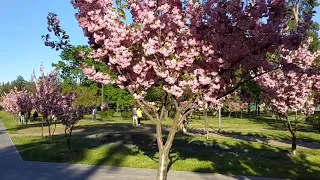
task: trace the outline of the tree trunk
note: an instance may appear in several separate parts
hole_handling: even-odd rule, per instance
[[[231,118],[231,113],[233,112],[229,112],[229,113],[228,117]]]
[[[68,140],[68,150],[70,157],[71,155],[71,138],[72,132],[70,129]]]
[[[241,109],[240,119],[241,118],[243,117],[243,110]]]
[[[175,135],[177,131],[177,122],[174,122],[173,126],[170,129],[167,140],[166,141],[164,146],[163,143],[163,142],[161,125],[156,125],[156,130],[157,140],[159,152],[159,159],[158,164],[157,175],[156,179],[159,180],[166,180],[169,168],[169,154]]]
[[[169,111],[165,110],[164,115],[164,120],[168,119],[169,113]]]
[[[43,136],[43,119],[42,117],[41,125],[42,133],[42,138]]]
[[[287,125],[292,136],[292,154],[293,156],[296,155],[297,141],[297,135],[296,137],[297,131],[297,113],[296,111],[295,121],[296,122],[292,125],[290,121],[286,115],[285,117],[287,120],[287,124],[289,125]]]
[[[158,163],[157,178],[155,179],[160,180],[166,180],[167,178],[168,171],[169,159],[169,150],[168,150],[164,148],[163,150],[159,152],[159,161]]]
[[[65,128],[65,137],[67,142],[68,148],[69,160],[71,160],[71,142],[72,128],[69,130],[69,133],[67,133],[68,128]]]
[[[54,129],[52,133],[52,135],[54,135],[56,128],[56,119],[54,122]]]
[[[218,132],[220,132],[221,128],[221,106],[218,111]]]
[[[205,109],[204,112],[205,123],[206,137],[207,141],[209,138],[209,129],[208,131],[209,127],[208,129],[209,123],[207,116],[207,109]]]
[[[49,135],[48,133],[49,137],[50,143],[52,143],[51,134],[51,126],[49,120],[47,120],[48,127],[48,131]]]
[[[295,131],[292,135],[292,155],[296,155],[297,140],[296,133]]]

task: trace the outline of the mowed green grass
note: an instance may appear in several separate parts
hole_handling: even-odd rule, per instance
[[[230,135],[238,135],[251,136],[279,140],[291,140],[291,135],[286,126],[280,121],[275,121],[272,117],[264,115],[252,117],[248,116],[243,118],[227,117],[222,117],[221,129],[220,133]],[[91,121],[91,115],[86,115],[84,119],[78,122],[75,128],[75,131],[100,131],[110,127],[110,125],[119,123],[128,125],[133,122],[129,119],[124,119],[119,116],[111,117],[103,121],[100,120],[96,121]],[[14,134],[28,134],[37,133],[37,134],[42,133],[40,117],[38,121],[32,122],[22,126],[12,120],[9,114],[3,111],[0,111],[0,116],[9,133]],[[314,129],[312,125],[304,123],[302,120],[298,125],[298,132],[297,134],[298,140],[320,143],[320,135],[317,130]],[[200,119],[196,113],[189,124],[189,128],[194,129],[205,129],[205,121],[202,115]],[[217,132],[218,126],[218,118],[215,116],[208,116],[209,124],[209,131]],[[55,133],[64,133],[64,127],[58,122]],[[171,119],[167,119],[162,124],[169,127],[173,121]],[[143,124],[153,125],[152,121],[148,120],[142,120]],[[46,123],[44,123],[44,134],[47,134],[48,128]],[[51,129],[55,128],[52,124]],[[289,117],[292,119],[295,117],[291,116]],[[303,119],[303,116],[298,117]],[[100,119],[99,115],[97,119]]]
[[[31,120],[31,122],[28,122],[27,125],[20,125],[18,121],[16,116],[14,121],[9,113],[2,111],[0,111],[0,118],[2,121],[7,130],[10,134],[26,134],[30,135],[35,134],[39,134],[42,132],[41,117],[40,117],[35,121]],[[82,120],[78,121],[76,125],[75,130],[83,131],[88,130],[92,131],[96,130],[100,130],[104,128],[106,124],[126,123],[130,123],[132,121],[128,120],[125,120],[118,117],[111,118],[106,121],[102,121],[100,120],[96,121],[92,121],[91,119],[91,115],[86,115]],[[56,125],[55,133],[64,133],[64,126],[58,121]],[[46,122],[43,122],[44,130],[44,135],[48,135],[48,126]],[[52,122],[51,126],[51,130],[52,132],[54,128],[54,124]],[[99,115],[97,119],[100,119]]]
[[[201,172],[219,173],[237,175],[244,175],[270,177],[298,179],[317,179],[320,175],[320,151],[300,150],[298,156],[292,157],[288,154],[289,149],[278,147],[267,146],[257,143],[252,143],[238,140],[212,139],[206,140],[202,137],[191,137],[183,135],[178,135],[175,140],[170,156],[170,170]],[[14,137],[13,141],[24,160],[35,161],[58,162],[86,164],[93,165],[102,165],[141,168],[156,168],[158,155],[156,146],[154,146],[154,138],[149,134],[139,133],[141,134],[130,134],[99,136],[72,136],[72,154],[70,159],[68,154],[66,142],[63,136],[55,136],[51,145],[47,138],[35,137]]]
[[[220,173],[238,175],[244,175],[270,177],[300,179],[317,179],[320,175],[320,150],[310,150],[298,149],[298,155],[293,157],[289,155],[290,149],[282,147],[271,146],[258,143],[244,141],[233,139],[227,139],[211,138],[207,140],[199,136],[189,136],[178,134],[174,142],[170,157],[171,161],[170,166],[170,170]],[[32,136],[28,137],[13,137],[12,139],[24,160],[54,162],[61,162],[85,164],[143,168],[157,168],[158,153],[155,144],[155,139],[152,132],[136,132],[134,133],[127,131],[132,128],[131,120],[124,120],[119,117],[112,118],[105,121],[100,121],[92,122],[89,115],[85,119],[77,124],[77,129],[82,129],[89,131],[103,130],[107,131],[111,128],[121,133],[116,133],[109,135],[74,135],[72,138],[72,153],[70,158],[67,148],[67,144],[63,135],[57,135],[53,137],[53,143],[51,143],[47,137]],[[262,118],[246,119],[222,117],[222,130],[226,133],[245,134],[245,132],[251,133],[256,132],[255,136],[257,135],[270,138],[279,137],[288,131],[281,122],[274,123],[272,119]],[[22,126],[11,120],[7,113],[0,112],[1,119],[10,134],[29,133],[41,132],[40,122],[34,122],[26,126]],[[204,128],[204,119],[192,118],[190,125],[191,128]],[[310,126],[302,124],[308,130],[312,132],[306,132],[309,139],[316,141],[319,139],[312,136],[319,135],[313,132]],[[217,117],[209,117],[211,131],[217,128]],[[165,125],[170,125],[171,119],[165,121]],[[142,121],[146,124],[153,124],[149,121]],[[57,129],[62,129],[63,125],[58,125]]]
[[[291,135],[288,129],[281,121],[277,121],[271,116],[262,115],[260,116],[244,116],[243,118],[227,117],[222,117],[221,125],[221,129],[220,133],[224,134],[239,135],[259,137],[263,138],[279,140],[291,140]],[[302,120],[298,124],[298,131],[297,136],[298,140],[320,143],[320,135],[316,129],[310,124],[307,124]],[[194,116],[191,121],[189,127],[197,129],[205,129],[205,122],[203,117]],[[208,117],[209,123],[209,131],[217,132],[218,128],[218,117],[212,117]],[[303,119],[305,117],[301,114],[298,118]],[[288,117],[293,120],[295,116]]]

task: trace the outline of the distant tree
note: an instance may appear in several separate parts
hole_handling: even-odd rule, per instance
[[[90,113],[91,108],[87,107],[80,106],[75,104],[75,100],[77,99],[77,93],[71,92],[67,93],[63,93],[65,94],[59,99],[58,106],[59,111],[56,111],[55,116],[60,120],[61,120],[65,128],[65,137],[67,142],[69,155],[71,156],[71,138],[73,129],[77,122],[83,118],[86,114]]]
[[[265,98],[272,106],[278,115],[284,122],[292,136],[292,154],[295,155],[296,153],[297,139],[298,123],[300,120],[297,115],[298,110],[303,110],[306,104],[309,100],[312,93],[312,89],[314,82],[312,71],[306,71],[306,69],[312,68],[312,64],[316,57],[320,56],[320,51],[313,53],[309,50],[309,46],[310,40],[296,50],[289,51],[285,49],[281,49],[281,61],[285,64],[293,64],[280,70],[267,73],[257,78],[256,77],[257,81],[263,90],[263,95]],[[288,112],[290,109],[296,113],[294,120],[290,120],[288,116]],[[315,69],[317,74],[319,70]]]
[[[63,93],[72,91],[77,94],[77,96],[74,102],[75,105],[79,106],[88,107],[97,106],[100,104],[99,89],[95,84],[94,84],[89,87],[77,85],[75,86],[71,86],[67,84],[61,84],[61,88],[63,89]]]
[[[6,82],[8,83],[2,83],[0,87],[0,94],[9,93],[12,88],[13,90],[13,86],[9,83],[11,82]]]
[[[81,68],[80,69],[81,64],[79,60],[79,57],[81,53],[89,50],[89,46],[82,46],[78,45],[80,46],[70,46],[69,48],[65,49],[62,50],[60,55],[61,59],[58,63],[53,63],[52,66],[58,69],[59,69],[59,75],[62,80],[64,84],[74,85],[79,84],[83,86],[89,86],[94,83],[90,81],[83,75]]]
[[[22,76],[19,76],[16,78],[17,79],[11,82],[11,86],[16,87],[18,91],[20,91],[24,89],[27,82]]]
[[[25,113],[25,114],[29,112],[33,109],[33,96],[25,90],[24,91],[20,91],[16,88],[14,88],[8,93],[3,94],[1,100],[2,98],[1,106],[8,112],[16,115],[19,113]]]
[[[126,89],[122,89],[115,85],[110,84],[105,86],[104,91],[105,100],[109,107],[111,107],[116,108],[114,109],[118,111],[120,110],[124,110],[132,107],[134,103],[135,102],[133,97]]]
[[[52,72],[47,75],[45,75],[43,67],[40,68],[41,74],[41,78],[37,79],[37,78],[34,71],[33,77],[36,85],[35,104],[35,108],[42,116],[42,137],[43,135],[43,121],[46,121],[48,125],[49,137],[51,142],[51,124],[54,120],[54,116],[59,113],[60,109],[60,103],[62,96],[62,90],[59,86],[58,78],[57,76],[57,72],[55,71]]]

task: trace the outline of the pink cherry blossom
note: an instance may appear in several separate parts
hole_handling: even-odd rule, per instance
[[[24,113],[31,112],[33,108],[33,96],[29,93],[26,91],[19,91],[15,88],[8,93],[4,93],[6,94],[2,95],[2,102],[0,103],[3,108],[8,112],[15,114],[18,114],[19,112]]]

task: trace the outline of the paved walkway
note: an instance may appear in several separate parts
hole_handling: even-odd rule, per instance
[[[119,167],[95,166],[74,164],[50,163],[23,161],[11,140],[6,131],[1,121],[0,122],[0,180],[70,180],[109,180],[150,180],[155,179],[156,171],[151,169],[120,168]],[[271,178],[248,177],[244,176],[228,176],[219,174],[205,173],[182,172],[174,171],[169,171],[168,180],[179,180],[183,179],[196,180],[276,180]]]

